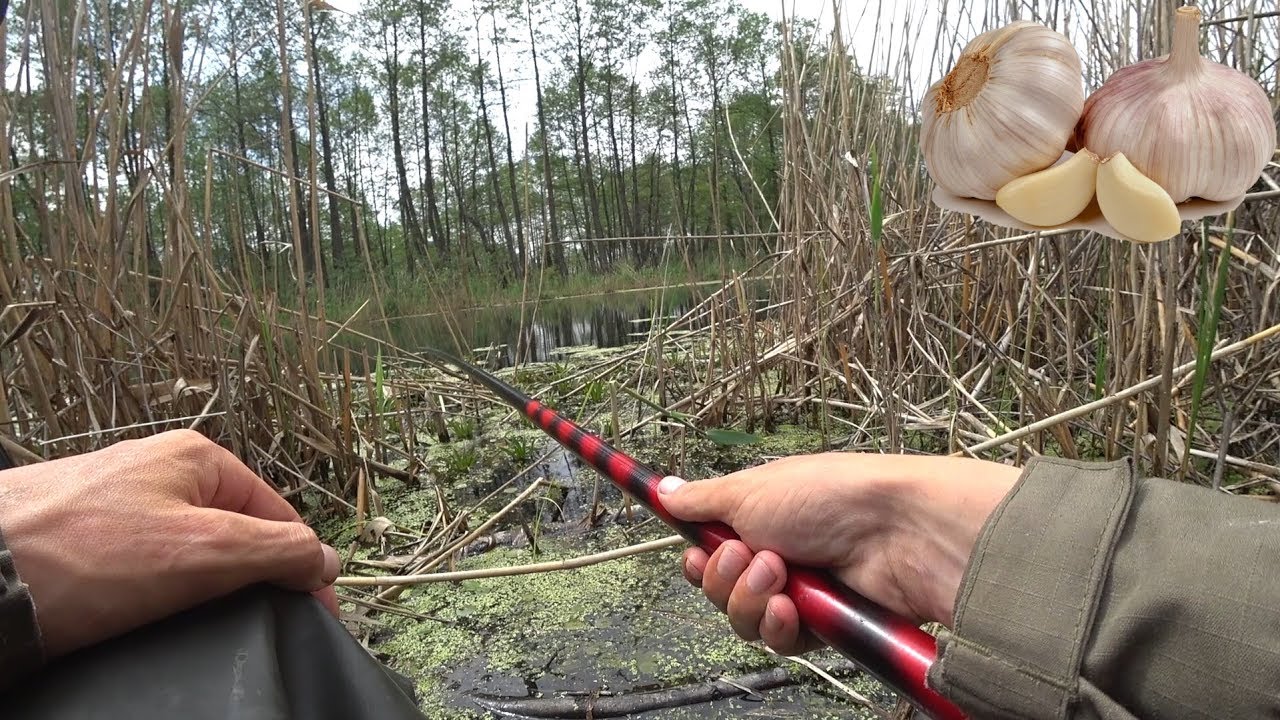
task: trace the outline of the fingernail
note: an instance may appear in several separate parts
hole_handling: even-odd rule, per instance
[[[758,556],[752,563],[747,575],[747,584],[749,589],[753,592],[759,594],[763,593],[772,585],[776,578],[775,573]]]
[[[746,567],[747,562],[743,556],[731,548],[726,548],[718,563],[718,572],[722,578],[729,580],[733,580],[739,576]]]
[[[684,564],[687,575],[691,578],[700,580],[702,575],[700,570],[690,562],[686,561]]]
[[[763,628],[765,632],[772,634],[781,629],[781,621],[774,612],[772,608],[767,608],[764,619]]]
[[[658,489],[659,494],[670,494],[685,483],[683,479],[673,476],[666,476],[659,482]]]
[[[338,576],[339,572],[339,559],[336,550],[328,544],[322,544],[322,551],[324,558],[324,565],[322,579],[325,585],[332,584]]]

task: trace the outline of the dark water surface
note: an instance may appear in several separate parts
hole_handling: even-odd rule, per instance
[[[600,295],[525,303],[523,310],[519,304],[451,311],[447,316],[443,313],[389,318],[390,342],[409,351],[431,346],[449,352],[462,352],[484,360],[492,367],[504,367],[515,363],[518,350],[521,362],[540,362],[555,359],[560,348],[586,346],[600,348],[615,348],[642,341],[655,325],[662,327],[682,316],[720,288],[717,284],[651,290],[615,292]],[[760,306],[768,298],[768,288],[762,282],[751,286],[749,297]],[[365,331],[380,337],[387,334],[380,321]],[[461,342],[456,342],[450,324],[461,337]],[[705,325],[705,319],[693,326]]]

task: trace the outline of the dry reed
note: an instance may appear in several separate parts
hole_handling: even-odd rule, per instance
[[[772,278],[773,312],[760,315],[734,276],[695,309],[651,333],[639,348],[576,376],[624,383],[706,423],[768,428],[783,414],[808,418],[825,431],[831,447],[892,451],[967,452],[1017,463],[1039,453],[1109,458],[1132,454],[1144,469],[1235,491],[1269,487],[1257,478],[1280,476],[1280,353],[1273,338],[1238,347],[1204,373],[1182,370],[1194,361],[1214,268],[1229,248],[1216,348],[1253,336],[1280,321],[1280,189],[1277,164],[1225,227],[1218,218],[1160,247],[1141,247],[1078,233],[1013,233],[932,207],[916,143],[914,100],[890,89],[913,80],[897,59],[875,68],[799,55],[789,41],[780,57],[784,94],[781,194],[756,274]],[[302,273],[301,216],[318,216],[315,157],[301,179],[275,168],[247,166],[231,149],[193,147],[184,130],[205,98],[184,85],[184,71],[203,48],[184,46],[181,5],[156,5],[99,79],[101,92],[83,93],[75,51],[84,40],[54,2],[20,6],[24,34],[0,36],[0,78],[22,77],[39,69],[42,87],[0,97],[0,338],[0,442],[22,462],[91,450],[121,439],[177,427],[195,427],[227,446],[287,495],[317,490],[334,509],[364,518],[379,475],[430,482],[412,432],[389,433],[388,426],[429,427],[447,413],[475,414],[478,391],[459,379],[419,372],[429,362],[390,342],[379,283],[362,233],[357,250],[368,267],[371,303],[360,310],[383,330],[357,334],[344,318],[324,318],[314,297],[281,298],[246,280],[245,267],[263,259],[242,254],[227,267],[215,257],[209,231],[213,189],[239,172],[285,187],[278,231],[295,264],[271,266],[294,277]],[[1167,48],[1171,3],[1130,0],[1039,2],[1016,14],[1059,25],[1084,48],[1091,88],[1117,67]],[[1279,97],[1280,19],[1255,2],[1205,2],[1208,54],[1257,76],[1273,98]],[[1013,18],[1008,2],[962,4],[959,21],[883,34],[887,57],[903,58],[937,43],[936,72],[945,69],[974,29]],[[176,99],[166,152],[134,151],[124,142],[127,113],[157,113],[145,90],[164,90]],[[20,159],[29,148],[14,145],[40,106],[55,157]],[[168,37],[169,88],[147,87],[149,47]],[[379,399],[372,370],[379,362],[352,338],[370,342],[391,372]],[[205,178],[185,176],[184,157],[205,152]],[[164,229],[149,226],[145,202],[165,206]],[[883,197],[884,228],[871,232],[872,196]],[[313,188],[310,207],[293,192],[298,182]],[[1193,414],[1193,377],[1205,380]],[[530,280],[530,308],[544,301]],[[872,149],[880,160],[876,176],[868,174]],[[314,93],[303,99],[311,118]],[[829,47],[846,47],[838,32]]]

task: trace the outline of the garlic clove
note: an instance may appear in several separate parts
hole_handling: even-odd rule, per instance
[[[959,196],[993,200],[998,190],[1012,180],[1051,166],[1061,155],[1077,124],[1084,102],[1081,59],[1065,35],[1032,21],[1017,21],[979,35],[967,44],[954,67],[927,91],[922,106],[920,144],[927,171],[936,184]]]
[[[1170,195],[1157,183],[1140,172],[1123,153],[1117,153],[1099,163],[1096,178],[1096,198],[1103,217],[1119,232],[1137,242],[1149,243],[1167,240],[1179,234],[1182,220],[1177,207]]]
[[[997,205],[1015,219],[1038,227],[1049,227],[1068,222],[1082,213],[1094,197],[1099,158],[1086,148],[1064,161],[1045,169],[1013,180],[998,190],[995,200]]]
[[[1222,202],[1243,195],[1256,182],[1276,149],[1277,132],[1270,99],[1260,84],[1247,74],[1200,56],[1201,13],[1195,6],[1183,6],[1176,10],[1172,49],[1168,55],[1131,64],[1113,73],[1100,88],[1087,98],[1076,129],[1074,143],[1089,148],[1103,158],[1122,152],[1141,173],[1159,184],[1179,204],[1193,198]]]
[[[1080,215],[1065,223],[1050,227],[1035,226],[1015,219],[992,201],[960,197],[950,193],[940,186],[935,186],[930,194],[931,201],[942,210],[972,216],[993,225],[1028,232],[1084,231],[1096,233],[1101,236],[1125,242],[1134,242],[1133,238],[1120,233],[1104,218],[1098,206],[1096,192],[1094,198]],[[1182,222],[1197,221],[1207,217],[1219,217],[1239,208],[1245,198],[1243,194],[1227,201],[1213,202],[1201,199],[1193,199],[1176,205]]]

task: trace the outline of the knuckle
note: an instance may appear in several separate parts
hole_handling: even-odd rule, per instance
[[[166,432],[156,436],[158,441],[166,445],[166,452],[174,456],[178,456],[190,461],[206,461],[215,457],[217,452],[221,450],[219,446],[207,437],[197,431],[188,429],[179,429]]]
[[[303,548],[314,546],[318,550],[320,543],[318,536],[314,529],[302,522],[286,522],[281,529],[282,542],[288,543],[291,547]]]
[[[158,437],[179,446],[193,448],[206,447],[213,444],[207,437],[197,431],[191,429],[183,428],[168,431],[159,435]]]
[[[226,451],[201,433],[191,430],[183,429],[172,431],[172,437],[167,440],[169,447],[166,452],[166,462],[173,462],[183,477],[192,478],[211,472],[216,474],[216,469],[222,460],[220,455]]]

